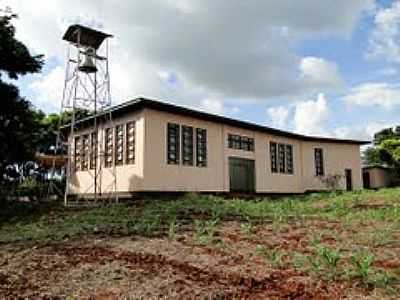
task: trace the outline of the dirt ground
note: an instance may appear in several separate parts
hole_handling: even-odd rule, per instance
[[[369,242],[357,237],[357,244],[349,236],[355,237],[358,233],[354,226],[348,227],[333,221],[314,220],[314,221],[258,225],[250,230],[245,228],[238,222],[225,222],[218,225],[212,240],[200,243],[195,237],[193,230],[178,231],[172,240],[167,234],[159,234],[154,237],[129,236],[121,237],[111,237],[101,234],[57,242],[18,242],[0,245],[0,298],[28,297],[33,298],[112,299],[128,298],[133,299],[186,299],[190,298],[207,299],[362,299],[397,299],[396,294],[387,294],[385,290],[365,288],[355,281],[329,280],[311,272],[306,267],[296,266],[292,263],[294,257],[310,254],[312,241],[318,238],[320,243],[329,246],[340,245],[343,249],[361,246],[363,242]],[[390,270],[400,269],[400,246],[397,242],[381,251],[377,245],[375,265]],[[274,249],[280,256],[262,255],[262,249]],[[393,236],[398,241],[400,236]],[[372,224],[365,223],[366,228]]]

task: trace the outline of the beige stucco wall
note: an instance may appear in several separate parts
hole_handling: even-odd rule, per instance
[[[146,123],[144,174],[144,178],[143,189],[147,191],[224,191],[224,177],[225,177],[223,165],[223,134],[221,125],[215,123],[207,122],[191,118],[145,109],[145,125]],[[192,126],[196,128],[202,128],[207,129],[207,167],[202,168],[193,166],[173,165],[167,164],[167,125],[169,122]]]
[[[145,108],[140,112],[114,120],[114,126],[120,123],[125,123],[129,120],[136,120],[136,157],[134,165],[116,166],[117,184],[117,191],[121,192],[148,191],[189,191],[200,192],[204,191],[223,192],[229,192],[229,157],[241,157],[255,160],[255,176],[256,192],[263,193],[302,193],[309,190],[322,190],[326,188],[321,180],[314,175],[315,170],[314,161],[314,147],[324,148],[324,166],[326,175],[343,175],[339,186],[345,189],[344,169],[352,169],[353,188],[358,189],[362,188],[360,153],[358,145],[354,144],[308,142],[300,140],[253,131],[246,130],[222,124]],[[169,122],[207,129],[207,167],[188,166],[167,164],[167,126]],[[293,152],[294,174],[271,173],[269,147],[270,141],[293,145]],[[88,171],[78,171],[72,178],[70,187],[73,193],[93,193],[93,178]],[[253,137],[255,141],[255,152],[231,149],[228,146],[228,133]],[[103,168],[101,177],[103,192],[112,191],[112,168]],[[104,139],[104,129],[110,125],[105,123],[101,128],[101,138]]]
[[[142,188],[143,184],[144,145],[145,120],[143,111],[132,114],[99,125],[99,132],[98,137],[99,141],[99,145],[103,145],[97,163],[99,167],[101,162],[103,166],[98,173],[98,192],[107,193],[113,192],[115,189],[119,192],[125,192],[134,191]],[[136,121],[135,140],[135,163],[121,165],[114,168],[105,168],[102,161],[104,156],[104,130],[109,127],[114,127],[120,124],[124,124],[132,120]],[[87,171],[81,171],[73,172],[71,178],[69,186],[69,192],[72,194],[90,194],[94,192],[94,170]],[[76,131],[76,135],[90,134],[90,129],[80,131]],[[70,145],[74,146],[74,143],[70,142]],[[114,185],[115,177],[117,185]],[[71,151],[74,151],[73,146]],[[115,139],[115,133],[113,138]]]
[[[391,183],[392,178],[389,170],[380,168],[369,168],[364,172],[368,172],[370,177],[370,188],[380,188],[389,186]]]
[[[315,172],[314,157],[314,148],[318,147],[323,149],[324,160],[325,176],[334,175],[340,175],[341,177],[339,184],[341,189],[346,189],[345,169],[352,169],[352,179],[353,189],[362,189],[361,159],[359,146],[352,144],[330,143],[302,142],[302,160],[303,168],[302,185],[307,190],[320,190],[325,188],[324,184],[318,177],[314,176]]]
[[[256,192],[263,193],[300,193],[310,190],[322,190],[326,188],[322,181],[314,175],[314,147],[324,148],[324,166],[326,175],[341,175],[340,187],[345,190],[345,169],[352,169],[353,188],[359,190],[362,186],[360,153],[359,146],[354,144],[326,143],[309,142],[242,129],[220,124],[153,110],[145,109],[146,126],[144,174],[143,190],[188,191],[229,191],[229,165],[228,161],[231,156],[251,159],[255,160],[256,186]],[[206,168],[201,168],[193,166],[168,165],[166,161],[166,131],[168,122],[207,129],[207,144],[208,164]],[[293,145],[293,151],[294,175],[271,173],[269,147],[269,141]],[[228,148],[228,136],[229,132],[255,138],[255,152],[232,149]]]

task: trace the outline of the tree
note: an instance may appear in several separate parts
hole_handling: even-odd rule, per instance
[[[397,126],[395,129],[391,128],[387,128],[383,129],[375,134],[374,137],[374,142],[373,140],[374,145],[379,145],[384,141],[388,139],[396,138],[400,138],[400,126]]]
[[[57,146],[61,148],[61,144],[57,145],[57,140],[59,128],[61,126],[68,126],[71,122],[72,116],[72,112],[63,112],[62,115],[53,113],[45,115],[42,111],[37,112],[38,120],[40,124],[40,131],[39,138],[38,147],[37,151],[41,153],[51,154],[55,154],[55,149],[57,154],[66,152],[66,149],[56,149]],[[87,110],[80,109],[75,111],[75,119],[79,120],[90,116],[92,114]],[[60,136],[60,143],[62,139],[66,137]]]
[[[43,55],[32,56],[26,46],[21,42],[15,39],[15,28],[10,22],[18,16],[12,13],[9,8],[4,10],[0,10],[0,34],[0,80],[1,78],[1,72],[5,72],[11,79],[17,79],[21,75],[38,72],[41,70],[43,63]]]
[[[387,139],[381,142],[380,146],[379,144],[379,149],[382,155],[383,160],[387,162],[387,164],[396,167],[400,167],[400,138],[393,138],[391,139]]]
[[[363,163],[370,165],[386,165],[392,167],[400,174],[400,126],[393,128],[386,128],[378,132],[374,136],[374,146],[366,149],[363,154]]]
[[[364,164],[367,165],[379,165],[383,164],[382,157],[381,159],[381,154],[378,148],[374,147],[369,147],[363,152],[362,159]]]
[[[20,97],[18,90],[15,86],[0,81],[0,96],[2,108],[0,114],[0,140],[2,141],[0,144],[0,174],[2,174],[7,166],[11,164],[19,164],[33,158],[38,142],[38,134],[40,131],[40,125],[37,121],[37,116],[28,101]]]
[[[57,142],[57,138],[58,128],[60,124],[60,118],[59,114],[52,113],[47,115],[42,115],[39,122],[40,122],[41,128],[38,152],[43,153],[50,153],[54,154],[54,150],[53,147],[55,147]]]
[[[42,55],[32,56],[26,46],[15,38],[15,28],[11,23],[17,16],[12,13],[10,9],[0,10],[0,97],[1,101],[0,120],[0,182],[3,178],[3,175],[7,166],[21,163],[32,158],[36,150],[39,139],[40,125],[38,121],[40,114],[34,110],[29,101],[20,96],[18,88],[12,84],[6,83],[2,80],[2,75],[6,74],[10,79],[18,79],[19,76],[40,71],[43,64]]]

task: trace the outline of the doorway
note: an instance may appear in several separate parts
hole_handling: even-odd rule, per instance
[[[367,170],[366,172],[363,172],[363,187],[366,189],[370,189],[371,186],[370,181],[370,174]]]
[[[240,192],[251,193],[255,192],[255,165],[254,160],[234,157],[230,157],[229,160],[230,192]]]
[[[352,170],[350,169],[345,169],[346,186],[346,190],[348,191],[352,191],[353,190],[352,177]]]

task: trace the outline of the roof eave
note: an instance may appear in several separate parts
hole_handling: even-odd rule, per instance
[[[312,141],[340,143],[363,145],[370,144],[372,141],[347,139],[339,139],[327,137],[309,136],[295,133],[247,122],[209,113],[167,103],[142,97],[139,97],[110,108],[102,112],[97,118],[103,118],[107,114],[114,114],[117,112],[123,113],[125,111],[129,112],[143,108],[147,108],[174,113],[177,113],[183,115],[189,115],[193,117],[216,122],[225,123],[237,127],[251,130],[255,130],[272,134],[283,136],[290,138],[308,141]],[[95,116],[91,116],[80,120],[75,124],[79,127],[85,126],[88,121],[92,120]],[[71,124],[63,126],[63,130],[68,128]]]

